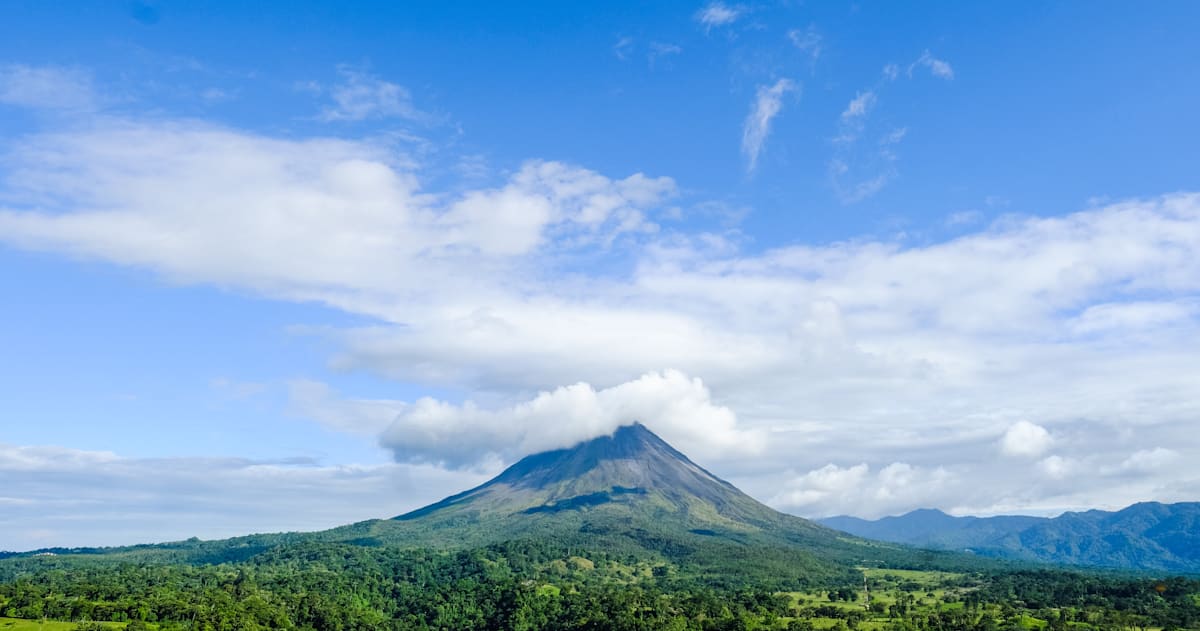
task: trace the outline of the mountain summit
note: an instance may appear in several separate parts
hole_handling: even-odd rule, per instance
[[[733,577],[751,570],[778,578],[782,586],[843,574],[862,561],[904,563],[912,552],[894,544],[866,541],[772,509],[693,462],[638,422],[572,447],[527,456],[482,485],[389,520],[365,522],[331,532],[338,538],[370,545],[463,548],[520,540],[539,541],[620,554],[624,558],[656,559],[716,577]]]
[[[628,508],[641,504],[653,505],[656,511],[687,515],[699,509],[712,521],[751,520],[774,512],[694,463],[640,423],[619,427],[612,435],[595,438],[571,448],[538,453],[522,459],[485,484],[399,517],[406,520],[470,513],[475,516],[550,513],[593,508],[610,504],[624,505]]]

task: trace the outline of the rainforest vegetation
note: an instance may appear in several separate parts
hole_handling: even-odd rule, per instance
[[[434,551],[315,542],[277,547],[244,560],[201,564],[163,563],[68,554],[16,557],[0,562],[0,631],[89,629],[234,630],[548,629],[707,630],[762,629],[910,630],[933,629],[1200,629],[1200,581],[1184,578],[1152,578],[1042,570],[918,571],[866,567],[786,589],[772,574],[771,566],[747,562],[732,579],[715,582],[686,566],[659,559],[559,547],[549,542],[515,541],[470,550]],[[47,620],[70,621],[69,626],[41,622]]]

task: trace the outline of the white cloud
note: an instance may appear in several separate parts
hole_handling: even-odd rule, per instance
[[[911,77],[915,68],[922,67],[927,68],[933,76],[941,79],[950,80],[954,79],[954,71],[948,62],[935,58],[927,49],[921,56],[908,67],[907,74]]]
[[[393,451],[400,462],[431,462],[461,468],[496,460],[510,462],[530,453],[571,446],[592,437],[611,433],[621,426],[641,420],[671,443],[700,457],[726,457],[761,451],[764,446],[762,432],[740,429],[733,411],[712,402],[710,393],[701,381],[672,370],[647,374],[630,382],[599,390],[586,383],[564,386],[507,407],[486,409],[470,401],[457,405],[426,398],[404,406],[391,426],[382,434],[381,444]]]
[[[633,51],[634,45],[634,41],[631,37],[625,36],[619,36],[612,49],[615,56],[619,59],[623,61],[627,60]]]
[[[278,299],[319,302],[375,321],[375,325],[318,331],[339,345],[334,368],[368,371],[423,385],[446,384],[473,394],[477,410],[440,402],[452,419],[511,418],[543,392],[555,403],[576,392],[600,394],[671,368],[703,380],[709,406],[736,415],[738,431],[764,431],[763,453],[753,459],[717,459],[718,471],[763,498],[779,494],[781,470],[813,471],[831,461],[868,463],[876,471],[898,459],[931,476],[940,466],[962,482],[926,485],[940,492],[888,500],[897,511],[935,498],[943,508],[1005,510],[1186,497],[1188,481],[1200,478],[1193,424],[1200,412],[1195,393],[1200,332],[1195,309],[1200,280],[1200,194],[1190,193],[1119,201],[1073,213],[1047,208],[1047,216],[1011,216],[948,239],[917,243],[878,237],[748,252],[735,238],[662,229],[656,220],[676,191],[672,180],[638,175],[613,177],[561,163],[530,161],[489,187],[427,191],[412,160],[376,143],[328,139],[282,140],[194,122],[137,124],[108,119],[79,129],[32,134],[8,148],[0,206],[0,240],[6,244],[147,269],[177,282],[213,284]],[[1165,444],[1180,455],[1169,469],[1112,471],[1087,480],[1046,476],[1045,465],[1014,468],[997,453],[997,437],[1020,421],[1054,429],[1054,454],[1092,472]],[[383,411],[344,406],[330,393],[323,393],[332,409],[310,415],[366,435],[383,424]],[[868,506],[831,494],[819,502],[779,504],[847,513]],[[706,446],[689,448],[703,464]]]
[[[494,259],[495,273],[503,273],[504,260],[528,254],[549,239],[571,242],[576,247],[608,244],[621,235],[644,233],[657,228],[644,213],[675,191],[671,180],[634,175],[619,181],[556,162],[529,162],[501,187],[475,190],[441,199],[423,192],[403,158],[373,144],[327,139],[286,141],[236,133],[222,128],[191,124],[144,125],[120,123],[84,132],[44,135],[17,149],[16,161],[29,160],[31,169],[13,171],[7,192],[17,207],[0,208],[0,234],[5,241],[36,249],[65,250],[77,255],[155,269],[175,279],[252,287],[278,297],[325,300],[351,310],[369,294],[399,295],[428,288],[440,274],[448,291],[473,276],[480,257]]]
[[[110,453],[55,447],[0,445],[0,507],[0,548],[22,550],[54,546],[119,545],[184,539],[193,536],[216,538],[259,532],[325,529],[364,519],[393,517],[485,480],[484,474],[448,471],[424,465],[326,466],[302,460],[260,461],[232,458],[134,459]]]
[[[869,178],[846,181],[851,168],[845,161],[836,158],[831,160],[828,168],[829,180],[839,201],[844,204],[851,204],[859,202],[876,194],[898,175],[894,168],[887,168]]]
[[[902,127],[893,129],[882,137],[879,142],[880,146],[885,146],[897,144],[904,139],[908,131],[908,127]]]
[[[706,32],[715,27],[725,26],[735,22],[744,14],[744,8],[737,5],[728,5],[721,2],[711,2],[702,9],[696,14],[696,18],[705,28]]]
[[[341,397],[325,384],[311,380],[298,379],[288,383],[289,405],[295,414],[317,421],[332,429],[374,438],[379,436],[408,406],[403,402],[381,399],[350,399]]]
[[[1062,479],[1070,475],[1076,471],[1078,467],[1076,462],[1058,455],[1052,455],[1045,458],[1038,463],[1039,468],[1048,476],[1055,479]]]
[[[1183,324],[1185,325],[1193,319],[1197,312],[1196,304],[1188,302],[1168,302],[1135,301],[1131,302],[1105,303],[1090,306],[1067,324],[1073,333],[1081,335],[1122,332],[1128,333],[1160,327]]]
[[[94,107],[97,100],[90,75],[81,69],[52,66],[32,66],[16,64],[0,65],[0,104],[4,104],[41,109],[66,110],[82,110]]]
[[[854,119],[864,117],[870,110],[875,103],[877,98],[873,91],[868,90],[858,93],[849,103],[841,115],[842,121],[850,121]]]
[[[908,133],[907,127],[892,128],[879,138],[874,148],[864,154],[856,148],[867,127],[868,116],[878,101],[877,94],[872,89],[858,93],[840,114],[839,135],[833,139],[835,154],[828,164],[827,175],[830,186],[841,204],[854,204],[873,196],[898,176],[896,147]]]
[[[815,62],[820,56],[822,52],[823,40],[820,34],[812,25],[805,29],[792,29],[788,31],[787,36],[794,46],[799,50],[809,55],[811,62]]]
[[[327,121],[357,121],[382,118],[399,118],[413,120],[424,120],[428,116],[413,105],[411,94],[406,88],[363,72],[342,66],[339,70],[341,81],[330,88],[328,92],[333,103],[321,112],[320,118]]]
[[[683,53],[683,48],[679,45],[661,42],[650,42],[649,49],[647,56],[648,62],[652,68],[658,60]]]
[[[1053,438],[1045,428],[1028,421],[1022,420],[1010,426],[1003,435],[1000,441],[1001,450],[1005,455],[1024,457],[1036,457],[1045,452],[1053,442]]]
[[[871,129],[869,122],[871,112],[878,106],[880,92],[900,77],[900,66],[891,62],[882,69],[882,76],[872,88],[858,92],[841,113],[838,120],[838,134],[833,139],[834,153],[827,170],[830,187],[842,204],[853,204],[873,196],[898,177],[898,155],[894,148],[905,136],[908,127],[894,128],[880,135],[877,146],[872,149],[862,149],[859,142]],[[908,67],[906,75],[910,78],[917,67],[928,68],[934,76],[945,79],[953,79],[953,71],[947,62],[932,57],[928,50]]]
[[[770,130],[771,121],[778,115],[782,108],[784,95],[799,89],[794,81],[787,79],[781,79],[771,86],[759,86],[755,100],[743,126],[742,151],[746,158],[748,171],[754,170]]]
[[[870,465],[864,463],[844,468],[831,464],[795,477],[785,483],[784,489],[771,500],[771,504],[813,516],[826,516],[849,513],[871,517],[876,517],[906,510],[912,507],[935,505],[947,487],[954,483],[954,477],[943,468],[925,469],[901,462],[895,462],[885,466],[872,476]]]
[[[1149,449],[1140,450],[1132,454],[1121,463],[1120,468],[1125,471],[1149,473],[1161,470],[1174,464],[1179,457],[1178,453],[1172,450],[1160,447]]]
[[[977,210],[972,209],[968,210],[958,211],[950,214],[945,221],[945,225],[951,227],[966,226],[979,223],[983,218],[983,213]]]

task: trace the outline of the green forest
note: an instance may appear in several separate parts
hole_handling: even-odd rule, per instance
[[[1200,581],[1188,578],[1156,578],[1037,569],[960,568],[956,571],[864,568],[807,580],[797,574],[781,582],[774,566],[748,556],[738,570],[716,581],[686,565],[662,559],[562,547],[546,541],[526,540],[455,552],[314,542],[277,547],[243,560],[199,564],[165,563],[82,554],[22,556],[0,562],[0,631],[118,629],[233,631],[268,629],[326,630],[477,629],[749,630],[1094,629],[1200,629]]]

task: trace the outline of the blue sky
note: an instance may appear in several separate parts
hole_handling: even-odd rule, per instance
[[[1194,4],[774,3],[614,3],[283,5],[128,3],[57,5],[29,2],[0,10],[0,384],[1,550],[317,528],[399,513],[479,481],[521,455],[590,437],[637,418],[770,505],[802,515],[884,514],[930,505],[961,513],[1052,512],[1149,500],[1195,500],[1200,484],[1194,424],[1199,281],[1200,47],[1190,30],[1200,13]]]

